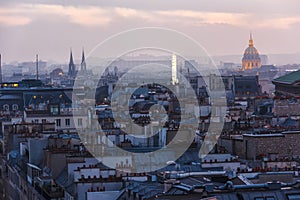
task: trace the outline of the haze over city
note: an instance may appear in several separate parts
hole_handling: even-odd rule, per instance
[[[299,2],[292,0],[281,1],[277,0],[256,1],[239,1],[235,0],[217,1],[183,1],[177,0],[153,1],[123,0],[111,1],[107,0],[101,1],[40,1],[0,1],[0,51],[3,56],[3,62],[34,60],[35,54],[39,54],[41,59],[49,61],[67,62],[71,46],[74,53],[79,59],[83,46],[87,53],[98,44],[112,35],[130,29],[144,27],[160,27],[172,29],[179,31],[193,38],[202,45],[210,55],[242,55],[249,38],[249,32],[253,33],[255,44],[261,54],[296,54],[300,52],[300,47],[297,41],[300,28]]]
[[[299,1],[293,0],[280,1],[276,0],[108,0],[46,0],[8,1],[0,0],[0,200],[183,200],[300,200],[300,47],[298,40],[300,29]]]

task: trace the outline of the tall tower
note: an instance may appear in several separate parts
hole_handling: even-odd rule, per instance
[[[39,74],[38,67],[39,69],[38,63],[39,65],[38,61],[39,63],[38,58],[38,54],[36,54],[36,80],[40,79],[39,78]]]
[[[261,66],[261,59],[259,54],[257,50],[254,46],[253,38],[252,37],[252,33],[250,33],[250,37],[248,46],[245,51],[243,56],[242,63],[242,70],[251,70],[256,68],[260,68]]]
[[[118,67],[116,65],[114,68],[114,75],[117,76],[118,74]]]
[[[175,54],[173,54],[172,57],[172,84],[174,85],[178,84],[177,68],[177,58]]]
[[[86,64],[84,52],[84,48],[82,51],[82,56],[81,67],[81,71],[86,71]]]
[[[70,50],[70,55],[69,68],[68,75],[71,76],[75,76],[76,75],[76,71],[74,62],[73,61],[72,50]]]

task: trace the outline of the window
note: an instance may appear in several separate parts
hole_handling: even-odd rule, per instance
[[[46,119],[42,119],[42,123],[45,124],[46,123]]]
[[[59,115],[59,111],[60,113],[59,109],[59,105],[50,105],[50,113],[53,115]]]
[[[16,111],[18,110],[18,105],[17,104],[13,104],[12,107],[13,110]]]
[[[78,126],[82,126],[82,118],[78,118]]]
[[[3,106],[3,110],[5,111],[9,111],[9,106],[10,105],[6,104],[4,105]]]
[[[34,123],[38,124],[36,123],[39,123],[39,121],[40,120],[36,119],[35,118]]]
[[[65,119],[65,124],[66,126],[70,126],[70,119]]]
[[[56,126],[59,127],[61,126],[61,119],[56,119]]]

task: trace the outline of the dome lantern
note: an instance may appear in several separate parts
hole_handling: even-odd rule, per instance
[[[249,46],[250,47],[252,47],[253,46],[253,42],[252,33],[250,33]]]

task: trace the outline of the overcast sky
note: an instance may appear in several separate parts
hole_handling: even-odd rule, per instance
[[[210,55],[221,55],[242,54],[248,42],[250,30],[253,34],[255,45],[261,54],[288,53],[300,53],[299,35],[300,31],[300,0],[294,0],[174,0],[98,0],[92,1],[84,0],[78,1],[47,0],[10,1],[2,0],[0,4],[0,52],[3,56],[3,62],[35,60],[35,54],[39,53],[41,60],[53,60],[61,62],[68,62],[70,46],[72,48],[75,59],[80,59],[82,46],[87,53],[99,43],[111,35],[128,29],[153,26],[173,29],[181,32],[193,38],[203,45]]]

